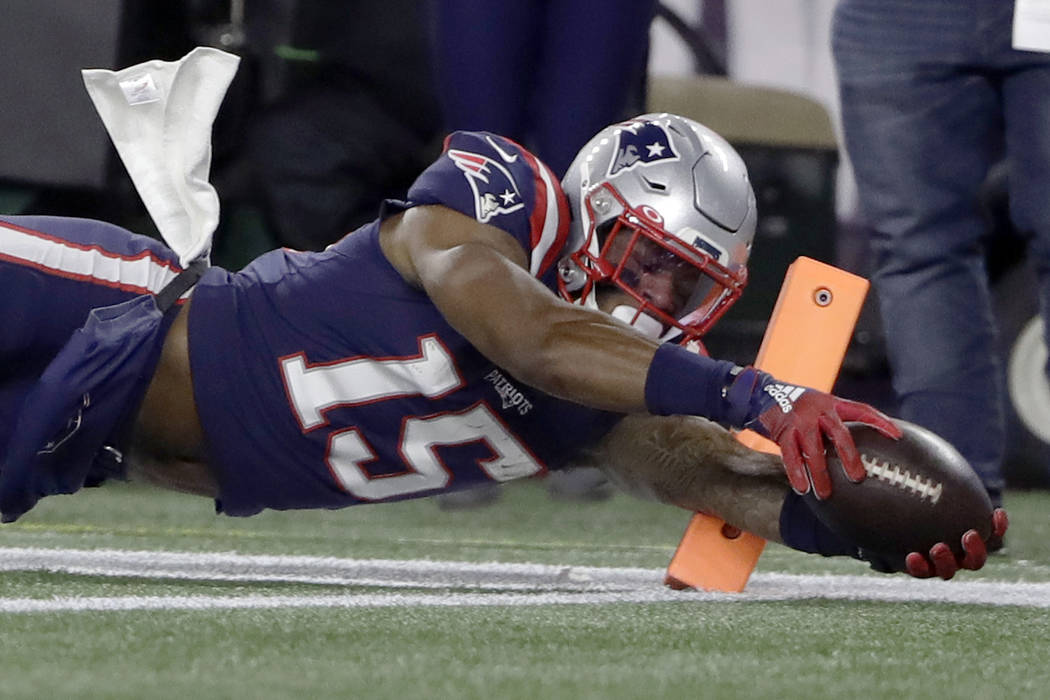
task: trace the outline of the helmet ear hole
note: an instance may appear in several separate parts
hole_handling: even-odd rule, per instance
[[[574,261],[571,258],[567,257],[561,259],[558,264],[558,274],[562,291],[566,293],[575,293],[582,289],[586,283],[587,279],[587,275],[581,267]]]

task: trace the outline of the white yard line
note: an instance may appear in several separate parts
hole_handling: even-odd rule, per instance
[[[367,608],[424,606],[433,607],[479,607],[660,602],[679,599],[665,591],[655,590],[647,592],[585,593],[546,593],[528,594],[514,593],[344,594],[289,596],[242,595],[232,596],[136,596],[35,599],[0,599],[0,613],[157,610],[265,609],[284,608]]]
[[[840,599],[892,602],[912,601],[1050,608],[1050,583],[979,581],[920,581],[901,576],[800,575],[757,572],[741,595],[671,590],[663,586],[663,569],[560,566],[533,564],[451,562],[447,561],[352,559],[303,556],[259,556],[230,553],[200,553],[22,548],[0,548],[0,571],[49,571],[83,575],[226,581],[312,583],[391,588],[440,589],[432,592],[320,594],[316,595],[142,596],[29,599],[0,598],[0,613],[174,609],[228,609],[296,607],[491,606],[727,601],[742,602],[813,599]]]
[[[0,570],[23,570],[52,571],[83,575],[235,581],[260,581],[411,588],[459,588],[489,590],[518,590],[621,591],[660,587],[664,572],[653,569],[607,568],[505,563],[481,563],[417,560],[348,559],[332,557],[251,555],[222,553],[24,548],[0,548]]]

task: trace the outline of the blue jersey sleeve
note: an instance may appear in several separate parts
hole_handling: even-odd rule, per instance
[[[560,184],[549,168],[528,151],[512,141],[486,132],[456,132],[447,137],[442,155],[418,177],[408,192],[409,205],[438,204],[451,208],[484,223],[498,227],[514,237],[529,255],[531,273],[542,280],[553,273],[557,260],[564,255],[569,226],[569,207]]]

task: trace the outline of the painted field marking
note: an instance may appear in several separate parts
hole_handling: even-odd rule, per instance
[[[817,599],[888,602],[921,602],[1050,608],[1050,583],[918,580],[900,576],[755,573],[743,594],[669,589],[662,584],[662,569],[562,566],[538,564],[359,559],[301,556],[243,555],[232,553],[206,553],[18,548],[0,548],[0,571],[47,571],[80,575],[196,580],[278,582],[417,589],[408,593],[362,592],[307,595],[233,595],[0,598],[0,613],[156,610],[204,610],[227,609],[492,606],[597,605],[618,603],[755,602]]]
[[[291,555],[248,555],[232,553],[24,548],[0,548],[0,571],[44,571],[93,576],[164,578],[182,580],[244,581],[298,583],[408,588],[468,588],[486,590],[526,590],[619,591],[661,587],[661,573],[652,569],[566,566],[491,562],[481,563],[448,561],[361,559]]]

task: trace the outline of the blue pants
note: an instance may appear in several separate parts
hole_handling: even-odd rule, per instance
[[[632,116],[642,107],[649,31],[656,9],[656,0],[606,0],[600,4],[589,0],[442,0],[433,5],[436,73],[447,130],[488,130],[525,144],[561,178],[577,153],[592,136],[607,125]]]
[[[58,217],[4,216],[0,218],[0,382],[0,511],[5,522],[18,518],[42,496],[75,491],[89,479],[94,482],[118,472],[133,420],[158,358],[165,333],[175,314],[164,315],[154,298],[180,271],[176,256],[161,243],[102,222]]]
[[[159,241],[130,233],[111,224],[87,219],[39,216],[4,216],[0,217],[0,313],[0,443],[5,444],[19,410],[21,398],[69,339],[74,330],[83,325],[92,309],[120,303],[146,292],[156,292],[179,270],[177,257]]]
[[[833,51],[839,78],[845,144],[856,173],[862,214],[873,227],[874,275],[902,417],[928,427],[952,442],[968,459],[989,489],[1002,489],[1001,463],[1005,447],[1004,390],[996,347],[997,334],[980,240],[987,230],[977,205],[977,192],[991,166],[1005,156],[1010,175],[1010,214],[1016,228],[1032,237],[1028,248],[1040,279],[1039,295],[1044,317],[1050,309],[1050,54],[1016,51],[1010,47],[1013,3],[1006,0],[841,0],[833,23]]]

